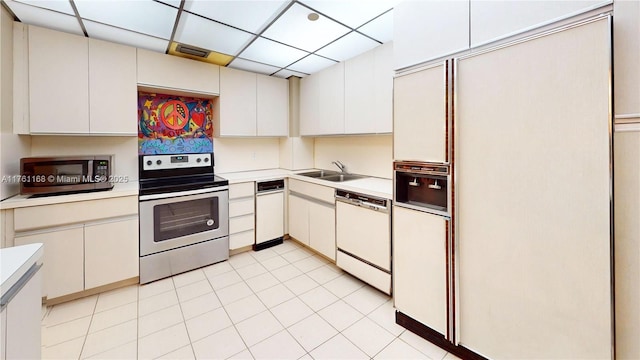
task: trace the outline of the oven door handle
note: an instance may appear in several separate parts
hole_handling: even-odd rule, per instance
[[[183,196],[195,195],[199,194],[210,193],[221,191],[228,190],[228,186],[223,186],[221,187],[209,188],[176,192],[164,193],[158,194],[140,195],[138,200],[143,201],[161,199],[176,197]]]

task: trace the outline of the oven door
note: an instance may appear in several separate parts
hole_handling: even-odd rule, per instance
[[[228,188],[223,188],[194,190],[175,193],[148,195],[140,196],[140,255],[143,256],[227,236],[229,232],[228,217]]]

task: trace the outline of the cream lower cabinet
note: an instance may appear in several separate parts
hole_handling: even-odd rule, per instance
[[[137,238],[138,228],[138,218],[128,218],[130,219],[87,225],[84,228],[85,288],[90,289],[138,276],[139,244],[130,239]]]
[[[444,335],[447,334],[447,267],[446,263],[447,219],[443,217],[423,212],[395,206],[393,217],[393,251],[394,267],[393,271],[394,295],[395,308],[407,315]]]
[[[82,224],[70,228],[55,230],[44,231],[29,235],[23,236],[16,235],[14,242],[16,246],[37,243],[43,243],[44,247],[43,266],[41,270],[44,275],[42,296],[49,298],[54,298],[82,291],[84,290],[84,233]]]
[[[1,359],[40,359],[42,342],[41,339],[41,286],[43,270],[41,268],[31,277],[2,310],[2,320],[0,323],[3,327],[0,332],[2,340],[2,346],[0,347]]]
[[[335,217],[335,210],[334,189],[327,187],[293,179],[289,179],[289,194],[288,198],[289,204],[289,235],[300,242],[305,244],[322,254],[328,258],[335,260],[336,256]]]
[[[254,182],[244,182],[246,183],[231,184],[229,187],[229,227],[230,235],[229,246],[230,250],[234,250],[253,245],[255,241],[255,184]]]
[[[309,204],[309,246],[334,261],[336,257],[335,216],[335,205],[333,204],[323,203],[311,201]]]
[[[43,270],[43,296],[51,299],[134,278],[138,276],[139,249],[137,203],[137,195],[113,198],[20,208],[13,209],[13,241],[15,245],[38,243],[44,243]]]

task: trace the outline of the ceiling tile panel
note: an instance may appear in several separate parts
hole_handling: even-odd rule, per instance
[[[278,0],[260,1],[251,0],[233,1],[202,1],[186,0],[184,9],[203,16],[253,33],[257,33],[280,13],[289,1]]]
[[[307,76],[307,74],[294,71],[286,69],[283,69],[276,73],[274,76],[282,78],[288,78],[291,76],[296,76],[301,78]]]
[[[91,20],[133,31],[165,39],[170,39],[178,10],[164,4],[149,0],[139,0],[135,1],[119,0],[108,1],[92,0],[74,0],[79,13],[82,18]]]
[[[16,0],[16,2],[24,3],[25,4],[35,6],[42,8],[59,12],[75,16],[75,13],[69,1],[51,0]]]
[[[236,58],[227,66],[235,69],[245,70],[247,71],[269,75],[279,70],[281,68],[255,62],[240,58]]]
[[[166,51],[169,41],[130,31],[98,23],[91,21],[85,20],[84,23],[87,33],[89,37],[128,45],[134,47],[147,49],[153,51],[164,53]]]
[[[47,28],[69,33],[80,35],[84,35],[84,34],[76,17],[74,16],[67,15],[53,11],[8,0],[6,3],[8,6],[18,18],[23,23]]]
[[[347,33],[350,29],[322,16],[315,21],[308,20],[307,16],[313,11],[304,6],[300,5],[296,3],[290,8],[263,33],[263,36],[310,52],[315,51],[330,42]]]
[[[400,0],[343,0],[337,1],[315,0],[301,0],[302,3],[352,28],[357,28],[371,19],[394,7]]]
[[[352,32],[339,39],[320,50],[315,53],[335,60],[342,61],[349,59],[357,55],[367,51],[379,45],[379,43],[364,36],[356,32]]]
[[[321,70],[334,64],[337,62],[315,55],[310,55],[303,59],[288,67],[288,69],[295,71],[311,74]]]
[[[393,40],[393,10],[386,13],[366,24],[357,30],[379,41],[384,43]]]
[[[297,49],[263,38],[257,38],[251,45],[240,54],[242,58],[267,64],[283,68],[309,54],[301,50]]]
[[[199,16],[183,12],[181,16],[174,40],[180,43],[192,45],[205,49],[232,55],[237,54],[254,35],[248,33],[237,29],[208,20]]]

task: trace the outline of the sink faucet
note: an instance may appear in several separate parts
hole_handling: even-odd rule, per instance
[[[332,164],[335,164],[340,170],[343,174],[347,174],[348,173],[345,165],[343,164],[339,161],[332,161]]]

